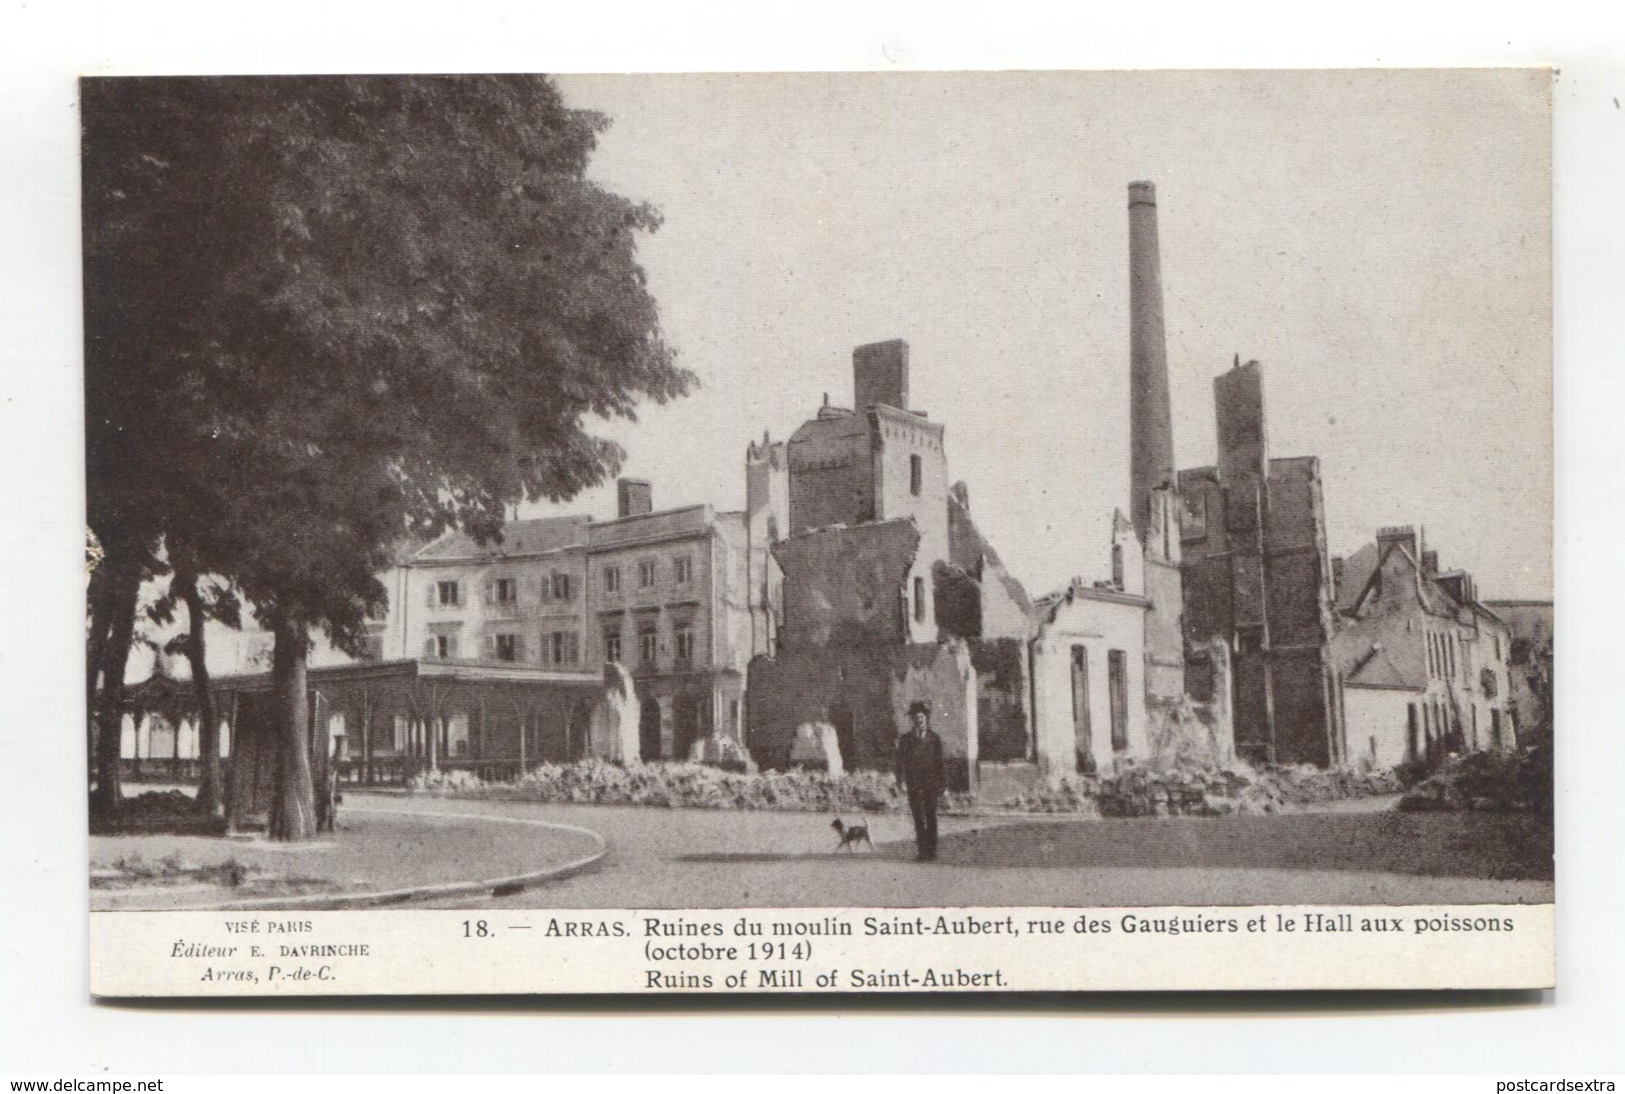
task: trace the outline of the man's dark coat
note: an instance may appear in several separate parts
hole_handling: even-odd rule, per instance
[[[897,742],[895,776],[906,789],[924,794],[935,794],[941,791],[945,783],[941,740],[935,732],[927,729],[921,738],[911,727]]]

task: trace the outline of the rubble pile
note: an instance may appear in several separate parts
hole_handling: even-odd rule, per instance
[[[91,835],[157,833],[207,835],[222,835],[226,829],[226,818],[214,816],[200,808],[196,798],[179,790],[150,791],[125,799],[117,813],[106,817],[93,809],[91,813]]]
[[[817,769],[750,773],[724,770],[710,764],[669,762],[625,765],[589,758],[572,764],[542,764],[512,782],[488,783],[468,771],[433,772],[417,776],[408,784],[411,790],[481,798],[560,803],[741,810],[779,810],[874,813],[907,811],[907,801],[888,772],[856,771],[833,777]],[[1185,766],[1161,770],[1133,767],[1109,776],[1070,776],[1056,785],[1030,788],[998,808],[1002,811],[1077,815],[1081,817],[1209,816],[1276,812],[1327,801],[1399,792],[1394,776],[1302,767],[1256,770],[1240,762],[1222,768]],[[986,806],[972,795],[949,792],[942,807],[954,812],[974,812]]]
[[[1219,734],[1211,704],[1193,702],[1187,695],[1172,699],[1149,695],[1146,700],[1147,738],[1151,746],[1152,767],[1159,770],[1176,768],[1193,769],[1221,769],[1232,762],[1233,754]]]
[[[186,860],[176,852],[155,861],[146,860],[139,855],[120,857],[109,866],[91,869],[91,889],[123,889],[142,886],[201,884],[233,888],[241,887],[249,879],[263,874],[262,870],[245,864],[232,857],[220,863],[199,865]]]
[[[1057,786],[1040,786],[1023,792],[1001,808],[1016,812],[1039,813],[1075,814],[1086,816],[1099,816],[1096,799],[1098,789],[1097,780],[1086,776],[1064,778]]]
[[[1392,773],[1366,773],[1343,770],[1323,770],[1307,766],[1256,769],[1240,761],[1224,767],[1181,765],[1160,769],[1131,767],[1110,776],[1065,778],[1058,787],[1028,791],[1008,806],[1015,811],[1093,815],[1110,818],[1158,816],[1218,816],[1234,814],[1267,814],[1338,800],[1398,793],[1401,785]]]
[[[1324,769],[1308,765],[1268,767],[1256,774],[1257,780],[1267,786],[1272,794],[1283,804],[1305,805],[1348,799],[1399,793],[1403,788],[1399,777],[1394,771],[1362,771],[1344,768]]]
[[[461,769],[423,771],[411,776],[406,783],[406,788],[411,791],[459,791],[480,789],[488,784],[472,771]]]
[[[1434,773],[1412,787],[1400,800],[1398,808],[1406,812],[1545,812],[1551,809],[1552,770],[1550,749],[1535,747],[1514,753],[1477,752],[1448,758]]]
[[[437,784],[428,780],[414,780],[414,789],[441,790],[477,797],[557,803],[598,804],[750,810],[767,809],[841,812],[886,812],[906,809],[906,798],[896,789],[891,774],[868,771],[852,772],[834,778],[817,771],[753,773],[729,771],[701,763],[661,763],[620,765],[590,758],[573,764],[543,764],[510,783],[484,783],[466,772]]]

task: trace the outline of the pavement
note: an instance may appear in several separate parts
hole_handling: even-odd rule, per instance
[[[866,815],[876,850],[838,853],[829,817],[818,813],[675,809],[349,795],[345,807],[354,814],[381,807],[431,817],[442,812],[519,818],[586,827],[604,836],[608,852],[592,868],[502,896],[467,895],[427,900],[430,907],[619,908],[854,906],[1099,906],[1312,904],[1545,903],[1553,899],[1549,829],[1522,815],[1369,813],[1090,821],[1050,816],[944,817],[938,862],[914,863],[911,822],[906,814]]]
[[[1030,814],[942,817],[939,861],[915,863],[910,819],[905,813],[844,817],[868,824],[875,848],[840,852],[827,815],[808,812],[710,810],[490,801],[347,792],[336,836],[309,845],[173,836],[104,836],[91,839],[93,909],[334,907],[412,900],[415,907],[618,908],[790,907],[1095,906],[1310,904],[1544,903],[1553,899],[1551,830],[1525,815],[1411,814],[1363,809],[1292,815],[1105,820]],[[136,888],[112,888],[109,867],[118,860],[179,861],[184,873]],[[197,871],[234,861],[250,869],[236,886]]]
[[[260,908],[365,906],[432,895],[450,897],[475,889],[487,893],[493,886],[523,884],[589,865],[604,853],[604,841],[592,830],[540,819],[460,814],[458,810],[396,812],[391,809],[404,798],[369,802],[366,809],[341,808],[336,833],[310,843],[287,844],[264,840],[162,835],[95,836],[91,838],[92,910],[153,910],[240,907]],[[122,860],[168,875],[131,888],[114,866]],[[245,868],[231,884],[225,879],[232,861]]]

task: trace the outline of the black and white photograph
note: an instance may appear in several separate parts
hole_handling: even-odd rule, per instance
[[[521,967],[467,973],[477,991],[988,991],[1099,986],[1051,956],[1061,944],[1115,946],[1110,987],[1204,987],[1195,944],[1287,946],[1291,976],[1232,953],[1217,984],[1250,987],[1549,987],[1554,971],[1552,71],[1542,68],[558,75],[93,76],[81,79],[85,506],[85,767],[93,982],[106,995],[460,990],[390,972],[369,922],[404,949],[498,936],[505,955],[553,941],[602,965],[532,981]],[[953,959],[886,962],[883,947],[936,946]]]

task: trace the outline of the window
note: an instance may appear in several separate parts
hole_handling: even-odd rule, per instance
[[[501,605],[512,605],[518,602],[518,584],[517,579],[510,577],[497,579],[494,584],[494,602]]]
[[[455,635],[440,634],[430,636],[425,643],[425,656],[430,659],[438,659],[442,660],[454,658],[457,654],[457,640]]]
[[[469,743],[469,719],[467,714],[457,714],[444,721],[446,736],[447,754],[452,757],[465,757],[470,754]]]
[[[926,617],[925,584],[923,577],[916,576],[913,581],[913,615],[916,622],[924,623]]]
[[[513,634],[499,634],[494,637],[494,651],[496,661],[515,662],[521,660],[520,649],[520,636]]]
[[[571,599],[571,582],[569,573],[555,572],[551,576],[551,594],[554,599],[567,600]]]
[[[436,586],[438,605],[442,607],[454,607],[460,605],[460,590],[458,581],[439,581]]]
[[[1114,751],[1125,751],[1128,747],[1127,720],[1127,670],[1126,655],[1123,650],[1108,650],[1108,683],[1109,691],[1112,747]]]
[[[620,589],[620,567],[611,565],[604,568],[603,573],[603,586],[606,593],[617,593]]]
[[[551,660],[554,665],[571,665],[579,662],[579,636],[574,632],[559,631],[550,634],[550,646]]]
[[[1076,766],[1078,773],[1091,773],[1094,768],[1091,714],[1090,709],[1088,651],[1084,645],[1072,645],[1071,650],[1071,690]]]
[[[689,555],[677,556],[673,561],[675,583],[679,585],[686,585],[692,580],[692,559]]]
[[[640,664],[647,666],[653,666],[657,661],[658,643],[656,631],[651,629],[640,631],[639,636],[639,650]]]
[[[694,630],[690,627],[685,626],[678,629],[675,634],[676,650],[676,657],[679,662],[688,663],[693,660],[694,650]]]
[[[640,589],[652,588],[655,583],[655,559],[643,559],[638,563],[638,585]]]
[[[1111,553],[1112,577],[1112,582],[1115,588],[1122,591],[1125,587],[1124,556],[1122,544],[1113,544]]]
[[[606,661],[618,663],[622,661],[622,639],[619,630],[605,631],[604,638],[604,657]]]
[[[917,454],[912,454],[910,458],[910,485],[911,495],[920,496],[922,489],[923,470],[921,457]]]

